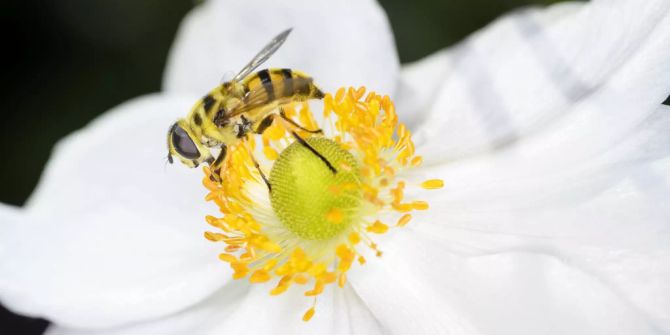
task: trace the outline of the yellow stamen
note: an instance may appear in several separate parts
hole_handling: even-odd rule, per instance
[[[215,203],[223,213],[221,217],[207,216],[206,221],[213,230],[204,233],[205,239],[223,245],[220,259],[231,267],[234,279],[247,278],[251,285],[275,281],[269,296],[279,296],[291,288],[304,290],[303,295],[314,298],[313,305],[303,315],[303,321],[309,321],[315,314],[316,298],[329,287],[344,287],[347,281],[347,272],[368,262],[361,250],[369,247],[377,257],[383,256],[371,236],[388,233],[390,226],[378,220],[382,213],[395,216],[398,220],[393,227],[404,227],[412,218],[411,212],[430,208],[428,202],[406,196],[417,190],[443,188],[443,180],[435,179],[409,183],[402,179],[404,170],[420,166],[424,159],[416,154],[409,129],[399,121],[394,104],[388,96],[382,96],[362,88],[338,89],[335,95],[328,94],[323,98],[325,123],[318,126],[307,103],[290,104],[282,107],[286,116],[308,129],[323,129],[327,136],[315,135],[292,127],[289,122],[275,120],[256,140],[251,134],[248,139],[229,147],[218,182],[210,180],[211,169],[205,168],[203,184],[209,191],[205,198]],[[266,160],[259,160],[261,171],[270,171],[269,180],[273,192],[267,191],[252,157],[257,142]],[[319,155],[295,141],[290,132],[297,132]]]
[[[352,232],[349,236],[349,243],[350,241],[351,245],[355,245],[354,246],[359,243],[361,239],[359,234],[355,232]]]
[[[315,312],[315,307],[311,307],[311,308],[307,310],[307,311],[303,316],[302,320],[306,322],[308,321],[314,316]]]
[[[406,225],[411,219],[411,214],[405,214],[399,219],[396,225],[396,226],[401,227]]]
[[[275,160],[279,157],[279,154],[273,148],[269,146],[265,146],[263,149],[263,152],[266,157],[270,160],[274,161]]]
[[[426,210],[429,208],[429,204],[425,201],[415,201],[411,203],[411,206],[416,210]]]
[[[442,180],[438,179],[429,179],[431,180],[427,180],[422,183],[421,186],[422,187],[426,189],[439,189],[443,187],[444,186],[444,182]]]
[[[269,281],[271,277],[267,270],[261,269],[254,271],[249,279],[250,283],[261,283]]]
[[[388,231],[388,227],[387,225],[382,223],[378,220],[371,225],[366,228],[367,231],[370,232],[378,234],[382,234],[387,232]]]
[[[226,253],[223,253],[219,254],[219,259],[225,262],[231,263],[238,262],[238,259],[234,256],[230,254]]]
[[[338,277],[338,286],[341,288],[343,288],[346,283],[347,278],[346,277],[346,273],[342,272]]]

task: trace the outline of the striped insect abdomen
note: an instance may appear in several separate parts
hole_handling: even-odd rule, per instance
[[[313,83],[313,79],[305,74],[301,72],[288,69],[264,69],[248,77],[243,83],[248,91],[261,91],[265,93],[264,99],[263,103],[269,104],[275,102],[282,104],[294,101],[302,101],[310,99],[319,99],[323,98],[323,94]],[[259,101],[253,101],[253,103],[259,103]],[[253,98],[258,100],[258,97]]]

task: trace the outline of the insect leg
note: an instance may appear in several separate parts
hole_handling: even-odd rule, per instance
[[[307,148],[324,162],[333,173],[334,174],[338,172],[329,161],[294,131],[291,131],[291,133],[296,139],[299,143]],[[261,134],[271,125],[273,120],[274,120],[275,114],[270,114],[263,119],[255,131],[256,133]],[[305,131],[313,133],[319,133],[323,132],[320,129],[316,131],[307,130],[291,120],[285,115],[283,111],[280,111],[280,115],[283,120],[287,121],[290,125]],[[268,186],[271,191],[270,185],[254,159],[254,162],[264,180]]]
[[[274,119],[275,115],[274,114],[270,114],[261,120],[259,124],[254,131],[257,134],[262,134],[272,123]]]
[[[253,152],[249,147],[245,141],[245,148],[249,153],[254,165],[267,187],[269,192],[273,191],[272,190],[271,184],[262,170],[259,164],[254,157]],[[259,126],[255,132],[259,134],[263,132],[272,122],[272,118],[269,116],[262,120]]]
[[[262,170],[261,169],[259,164],[253,156],[254,155],[250,155],[254,164],[254,165],[260,174],[264,182],[268,188],[268,191],[271,192],[272,190],[271,183],[270,185],[269,181]]]
[[[225,159],[227,152],[227,146],[223,145],[222,144],[220,153],[214,161],[210,163],[210,167],[211,171],[210,176],[210,180],[217,182],[221,181],[220,175],[221,171],[221,168]]]
[[[337,171],[329,161],[301,137],[294,131],[291,131],[291,133],[301,145],[305,146],[308,149],[323,161],[332,172],[333,174],[337,173]]]
[[[287,117],[283,110],[283,109],[280,108],[280,112],[279,114],[285,121],[289,123],[294,127],[306,132],[314,134],[321,134],[324,132],[320,129],[314,130],[310,130],[303,127],[291,119]]]

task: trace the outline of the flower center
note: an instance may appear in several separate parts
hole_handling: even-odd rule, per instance
[[[416,195],[425,190],[438,189],[444,185],[440,179],[418,180],[410,178],[404,172],[421,164],[423,158],[415,154],[410,132],[398,120],[393,103],[388,96],[381,96],[373,92],[365,95],[365,89],[339,89],[335,95],[327,94],[323,101],[324,124],[317,125],[307,103],[282,106],[286,119],[277,117],[261,136],[250,136],[229,148],[219,178],[210,178],[211,171],[205,167],[206,176],[202,181],[209,191],[206,199],[217,204],[224,217],[207,216],[206,221],[217,230],[205,232],[205,237],[212,242],[224,243],[219,258],[230,264],[234,279],[246,278],[253,284],[275,281],[269,295],[280,295],[293,286],[310,285],[303,293],[314,300],[302,317],[306,322],[314,316],[317,298],[329,284],[344,287],[347,282],[347,274],[356,264],[365,265],[368,252],[378,257],[383,256],[374,240],[376,236],[406,226],[411,220],[413,211],[428,210],[428,202],[415,199],[407,201],[405,194],[408,188]],[[298,129],[296,123],[307,129],[322,129],[325,136]],[[270,191],[263,179],[268,170]],[[261,138],[262,150],[256,149],[256,141]],[[306,142],[295,141],[292,132]],[[252,156],[261,151],[263,155]]]
[[[308,138],[307,143],[339,170],[334,174],[322,159],[303,145],[297,142],[293,143],[280,154],[279,158],[274,164],[269,179],[272,189],[270,196],[272,207],[284,226],[299,237],[311,240],[325,240],[334,237],[360,219],[359,211],[362,199],[360,190],[357,186],[359,181],[358,165],[353,156],[334,141],[324,138]],[[347,184],[352,186],[340,192],[334,191],[344,189]]]

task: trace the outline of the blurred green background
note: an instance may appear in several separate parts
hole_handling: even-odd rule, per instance
[[[2,107],[2,121],[0,125],[0,140],[3,164],[0,168],[0,202],[21,205],[33,190],[55,142],[72,131],[82,127],[96,116],[127,99],[160,89],[161,76],[168,50],[181,19],[196,2],[192,0],[61,0],[57,1],[5,0],[0,4],[0,14],[3,30],[10,41],[3,53],[4,63],[1,95]],[[381,4],[387,11],[394,30],[402,62],[413,61],[458,41],[502,14],[520,6],[549,4],[558,1],[544,0],[382,0]],[[23,334],[41,333],[46,324],[42,321],[15,317],[0,308],[0,333]]]

